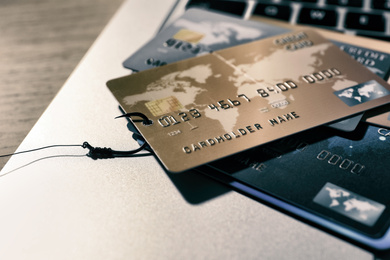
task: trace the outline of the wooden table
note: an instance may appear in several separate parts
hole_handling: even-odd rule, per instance
[[[0,155],[14,152],[33,126],[88,49],[112,16],[119,7],[123,0],[69,0],[65,1],[57,0],[6,0],[0,2],[0,137]],[[0,169],[4,166],[8,158],[0,158]]]

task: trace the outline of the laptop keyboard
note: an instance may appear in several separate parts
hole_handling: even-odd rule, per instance
[[[332,30],[389,41],[390,41],[390,0],[246,0],[189,0],[186,7],[197,7],[229,13],[245,18],[253,15],[257,15],[285,21],[294,24],[310,25]]]

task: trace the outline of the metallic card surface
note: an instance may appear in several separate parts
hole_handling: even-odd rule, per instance
[[[109,81],[107,85],[126,112],[142,112],[155,123],[149,126],[136,124],[137,128],[169,171],[180,172],[277,139],[385,104],[390,101],[389,90],[387,83],[355,61],[337,47],[313,31],[302,31],[269,38],[190,59]],[[350,107],[337,95],[338,91],[354,88],[359,85],[365,86],[373,79],[380,92],[375,92],[376,98]],[[155,116],[145,103],[175,96],[183,108],[179,110],[171,109],[166,114]],[[370,96],[374,93],[367,91],[362,94]]]
[[[189,58],[213,51],[260,39],[287,32],[289,30],[277,26],[240,19],[233,16],[226,15],[195,8],[189,8],[185,13],[146,44],[138,51],[128,58],[123,63],[124,67],[137,71],[141,71]]]
[[[385,112],[385,113],[371,117],[366,119],[366,123],[367,122],[378,125],[386,127],[390,127],[390,112]]]
[[[363,65],[379,76],[384,79],[388,79],[390,72],[390,54],[380,51],[369,49],[369,48],[374,46],[367,46],[368,48],[366,48],[334,40],[331,41],[336,45],[339,46],[341,50],[342,50],[348,54]]]

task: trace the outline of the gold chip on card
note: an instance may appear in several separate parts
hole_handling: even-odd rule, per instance
[[[196,32],[192,30],[184,29],[182,29],[178,31],[173,37],[175,39],[195,44],[199,43],[203,38],[204,36],[204,34]]]

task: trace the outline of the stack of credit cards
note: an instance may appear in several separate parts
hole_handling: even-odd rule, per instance
[[[382,79],[368,70],[332,43],[314,31],[307,30],[278,35],[228,48],[133,74],[122,78],[111,80],[107,84],[126,112],[139,112],[144,114],[155,123],[151,125],[135,125],[168,170],[174,172],[180,172],[274,140],[366,111],[387,104],[390,97],[389,85]]]
[[[153,121],[151,125],[134,122],[136,128],[169,172],[182,172],[194,168],[276,207],[368,248],[381,250],[390,248],[390,207],[387,170],[390,166],[390,141],[389,118],[390,87],[386,81],[390,71],[389,54],[336,41],[330,41],[314,30],[291,31],[272,25],[239,19],[198,9],[191,9],[125,61],[123,66],[139,72],[109,81],[107,85],[125,112],[141,112]]]
[[[132,55],[123,62],[123,66],[134,71],[141,71],[175,62],[225,48],[252,41],[284,33],[290,30],[285,28],[263,23],[239,19],[233,16],[229,16],[191,7],[187,12],[158,34],[157,36],[147,43],[138,51]],[[331,41],[379,76],[385,79],[389,76],[390,70],[390,55],[383,52],[349,44],[335,40]],[[360,114],[346,120],[345,119],[328,125],[338,130],[350,131],[354,130],[364,115]],[[376,117],[370,120],[374,123],[385,121],[390,127],[390,112],[380,118]]]

